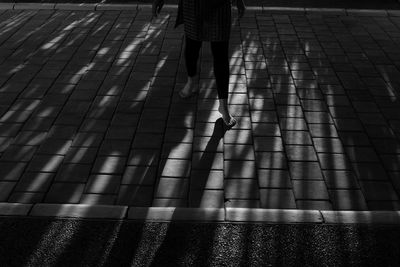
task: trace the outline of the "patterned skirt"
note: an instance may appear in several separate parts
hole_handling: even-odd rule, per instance
[[[230,36],[231,24],[231,0],[224,0],[219,6],[211,6],[210,2],[215,0],[179,0],[178,9],[178,13],[175,25],[175,27],[183,23],[184,25],[184,31],[186,36],[191,39],[199,41],[228,41]]]

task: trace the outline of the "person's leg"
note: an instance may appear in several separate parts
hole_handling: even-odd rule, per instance
[[[184,52],[186,68],[188,76],[188,79],[184,87],[180,92],[181,97],[191,96],[189,95],[194,91],[195,91],[193,87],[195,80],[194,82],[197,72],[197,67],[200,49],[202,44],[202,42],[191,39],[186,36],[185,37],[185,48]]]
[[[228,40],[221,42],[211,42],[211,46],[214,62],[214,73],[218,92],[219,104],[219,111],[221,114],[223,119],[228,126],[233,126],[237,121],[229,114],[227,99],[228,101],[229,79],[229,44]]]

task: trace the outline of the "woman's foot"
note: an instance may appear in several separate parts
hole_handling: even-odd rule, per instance
[[[184,87],[178,93],[181,98],[188,98],[197,93],[198,93],[198,88],[196,88],[196,85],[193,78],[189,77]]]
[[[222,118],[224,122],[227,127],[231,128],[236,125],[237,121],[236,120],[229,112],[227,106],[223,105],[220,105],[218,109],[222,116]]]

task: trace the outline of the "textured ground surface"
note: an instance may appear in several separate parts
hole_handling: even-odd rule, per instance
[[[106,221],[31,219],[11,219],[1,218],[0,223],[0,259],[3,266],[178,266],[380,266],[398,266],[400,262],[399,228],[386,226],[343,225],[339,226],[327,225],[302,225],[210,224],[166,223],[137,223],[126,221]]]
[[[378,1],[374,0],[324,0],[320,1],[314,0],[245,0],[245,4],[249,6],[264,6],[287,7],[317,7],[330,8],[334,7],[339,8],[352,8],[375,9],[400,9],[400,3],[395,0],[382,0]],[[125,4],[138,3],[152,3],[152,0],[18,0],[14,1],[6,0],[0,0],[0,2],[7,2],[24,3],[28,2],[45,3],[121,3]],[[175,0],[166,0],[165,3],[168,4],[175,4],[179,1]]]
[[[22,11],[0,10],[0,186],[0,201],[27,203],[79,203],[139,206],[242,207],[355,210],[396,210],[400,208],[400,108],[398,96],[400,91],[400,17],[395,15],[342,13],[263,13],[251,11],[239,23],[234,16],[231,43],[230,105],[239,122],[234,129],[224,132],[219,116],[209,46],[204,44],[200,68],[200,95],[189,100],[181,100],[177,94],[186,78],[183,57],[183,30],[173,28],[176,9],[165,9],[158,20],[150,22],[150,10],[145,8],[137,11]]]

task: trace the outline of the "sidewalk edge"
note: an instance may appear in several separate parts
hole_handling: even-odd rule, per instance
[[[105,205],[73,204],[57,204],[43,203],[33,204],[11,203],[4,202],[0,204],[0,216],[17,216],[71,218],[94,219],[122,219],[143,221],[172,222],[180,221],[197,222],[244,223],[306,223],[329,224],[391,224],[400,225],[400,211],[348,211],[314,210],[278,209],[226,208],[187,208],[165,207],[136,207]]]
[[[122,4],[82,3],[32,3],[28,2],[22,3],[4,2],[0,4],[0,10],[44,10],[42,9],[51,10],[86,10],[103,11],[112,10],[116,11],[129,10],[134,10],[147,9],[151,8],[151,4],[138,3],[134,4]],[[297,7],[286,7],[256,6],[248,6],[246,10],[253,12],[260,11],[264,13],[305,13],[303,14],[312,13],[328,13],[340,15],[371,16],[400,16],[400,10],[383,9],[341,8],[319,8]],[[177,8],[177,5],[169,4],[164,6],[167,8]]]

